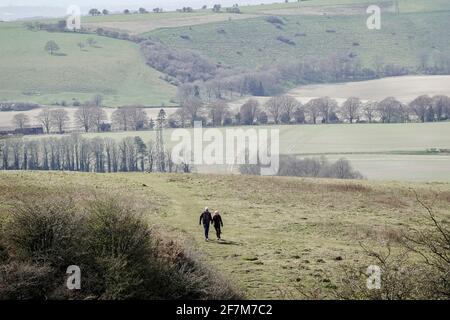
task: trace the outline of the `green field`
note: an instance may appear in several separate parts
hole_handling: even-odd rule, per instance
[[[95,196],[114,195],[123,198],[138,211],[143,213],[150,223],[161,227],[176,239],[182,239],[225,276],[242,289],[248,298],[263,299],[305,299],[296,288],[300,284],[311,290],[317,287],[329,293],[343,265],[355,263],[365,266],[371,265],[374,261],[364,253],[358,241],[376,249],[382,241],[395,240],[401,231],[407,228],[422,228],[425,214],[416,201],[410,188],[414,188],[424,201],[433,202],[433,209],[446,224],[449,220],[450,184],[423,184],[389,183],[283,178],[201,175],[141,174],[106,174],[3,172],[0,177],[0,211],[14,205],[19,193],[30,193],[51,199],[54,193],[75,195],[74,200],[83,202]],[[223,242],[204,242],[198,219],[201,211],[204,206],[221,210],[224,223]]]
[[[419,62],[419,54],[425,52],[429,54],[450,52],[449,34],[450,26],[450,3],[444,0],[420,1],[399,0],[400,15],[394,14],[392,1],[376,1],[383,9],[381,31],[367,30],[365,8],[369,3],[365,0],[313,0],[296,3],[283,3],[268,5],[242,6],[242,14],[214,13],[210,10],[199,10],[192,13],[169,12],[160,14],[117,14],[95,17],[82,17],[82,23],[89,28],[103,27],[158,38],[169,46],[183,50],[194,50],[214,62],[229,66],[253,68],[310,57],[326,57],[337,52],[351,54],[359,58],[364,66],[373,67],[375,58],[382,57],[385,63],[396,63],[406,66],[416,67]],[[168,105],[175,96],[176,88],[161,79],[162,74],[146,65],[136,44],[111,38],[64,33],[35,32],[26,30],[21,22],[0,23],[0,39],[3,44],[0,49],[0,101],[34,102],[48,105],[62,102],[71,103],[73,99],[86,100],[97,94],[103,95],[107,106],[117,106],[129,104],[159,105],[163,103]],[[60,55],[52,57],[43,50],[47,40],[55,40],[61,48]],[[92,36],[98,41],[98,47],[90,47],[80,50],[76,44]],[[265,20],[268,15],[277,15],[285,24],[279,29]],[[289,45],[276,40],[279,35],[295,41],[296,45]],[[326,29],[334,29],[336,33],[329,33]],[[182,39],[180,35],[189,36],[188,40]],[[295,36],[302,33],[306,36]]]
[[[376,57],[383,57],[385,63],[394,63],[405,66],[417,66],[419,62],[419,53],[426,51],[430,53],[442,51],[450,52],[450,45],[448,41],[450,34],[450,11],[421,13],[403,13],[399,15],[388,13],[383,14],[381,30],[373,31],[366,28],[366,15],[315,16],[311,15],[285,15],[283,29],[278,29],[262,17],[246,20],[228,21],[197,26],[190,29],[185,27],[156,30],[148,34],[160,39],[172,47],[194,50],[207,57],[213,62],[233,66],[259,67],[309,57],[324,58],[336,53],[352,54],[357,56],[364,66],[373,68]],[[276,40],[279,35],[293,40],[297,45],[289,45]],[[188,41],[179,36],[189,36]],[[335,30],[335,33],[330,33],[326,30]],[[303,33],[307,36],[295,36]],[[219,34],[216,30],[224,30]]]
[[[26,30],[21,23],[0,23],[0,40],[2,44],[0,48],[0,101],[29,102],[48,104],[64,101],[69,104],[75,99],[82,101],[91,99],[94,95],[101,94],[104,98],[104,104],[108,106],[118,106],[128,104],[160,105],[164,102],[167,106],[175,94],[175,87],[160,79],[161,74],[146,65],[140,53],[138,46],[130,42],[94,36],[64,33],[35,32]],[[54,40],[61,49],[58,55],[51,56],[43,49],[48,40]],[[83,51],[76,45],[90,37],[94,37],[97,42],[96,48],[87,46]]]

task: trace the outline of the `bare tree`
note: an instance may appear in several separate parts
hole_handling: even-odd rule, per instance
[[[127,110],[131,124],[136,131],[141,130],[147,125],[149,120],[147,114],[144,109],[145,108],[139,107],[132,107]]]
[[[433,105],[434,113],[435,113],[437,121],[439,121],[447,119],[450,117],[450,97],[443,95],[437,95],[432,97]]]
[[[211,119],[213,126],[220,126],[222,125],[225,118],[230,112],[227,103],[222,100],[218,100],[210,104],[209,109],[209,115]]]
[[[387,123],[404,122],[407,117],[405,113],[405,109],[402,103],[396,99],[392,97],[388,97],[377,104],[378,109],[377,110],[380,115],[382,123]]]
[[[343,104],[341,108],[341,113],[343,117],[343,118],[347,119],[350,123],[353,123],[353,120],[357,119],[359,117],[359,113],[361,106],[361,102],[359,98],[353,97],[349,97]]]
[[[156,150],[156,145],[154,141],[152,140],[150,140],[147,144],[147,152],[148,166],[148,170],[149,172],[153,172],[156,160],[156,155],[157,157]]]
[[[93,125],[93,118],[95,110],[94,109],[90,104],[87,103],[77,108],[75,115],[74,113],[75,121],[80,127],[84,129],[85,132],[89,132]]]
[[[338,105],[336,101],[335,100],[328,97],[321,97],[323,98],[318,98],[317,103],[317,107],[322,117],[324,123],[329,123],[330,119],[330,115],[336,110]]]
[[[305,106],[305,109],[306,113],[309,117],[310,118],[312,123],[315,124],[317,123],[317,119],[319,115],[319,111],[318,104],[319,100],[318,98],[310,100]]]
[[[36,118],[43,127],[45,131],[48,134],[50,132],[52,124],[52,121],[51,112],[49,108],[46,108],[42,109],[36,117]]]
[[[305,123],[305,108],[300,104],[298,105],[294,111],[293,115],[296,123],[301,124]]]
[[[131,126],[127,109],[126,107],[122,107],[115,110],[112,115],[112,121],[113,125],[117,127],[120,130],[128,131]]]
[[[29,124],[30,120],[29,116],[23,113],[18,113],[13,117],[13,121],[17,129],[18,129],[21,131]]]
[[[433,102],[433,100],[427,95],[422,95],[410,102],[409,106],[411,110],[418,118],[421,122],[425,122],[425,118],[428,108],[432,108]]]
[[[100,107],[96,106],[94,107],[92,107],[92,123],[96,128],[97,132],[100,132],[102,126],[108,119],[107,115],[104,109]]]
[[[52,110],[50,113],[51,121],[52,125],[56,127],[58,129],[58,133],[61,134],[63,133],[67,123],[70,119],[67,111],[63,109],[55,109],[57,110]]]
[[[378,108],[378,103],[376,102],[368,102],[362,105],[362,112],[365,117],[369,123],[372,123],[373,122],[377,112]]]
[[[241,118],[240,119],[243,124],[248,125],[252,125],[254,122],[258,112],[259,108],[259,102],[254,99],[250,99],[242,105],[240,109],[240,114]]]
[[[264,106],[268,113],[272,116],[273,120],[277,125],[280,121],[280,117],[283,111],[283,98],[278,96],[279,97],[273,97],[268,100],[265,104]]]
[[[199,98],[195,97],[188,97],[188,98],[184,100],[181,106],[184,110],[186,116],[187,114],[189,121],[190,121],[192,126],[194,125],[194,121],[198,120],[198,118],[203,107],[203,103],[202,102]]]
[[[282,105],[282,112],[284,113],[288,120],[288,122],[290,122],[294,113],[295,109],[301,105],[294,97],[288,95],[284,95],[280,97],[280,98]]]

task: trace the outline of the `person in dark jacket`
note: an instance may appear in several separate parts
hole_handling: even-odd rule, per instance
[[[199,225],[203,224],[205,235],[205,241],[208,241],[209,239],[209,230],[210,224],[214,223],[213,222],[212,216],[207,206],[204,211],[200,216],[200,220]]]
[[[221,217],[219,213],[220,212],[216,210],[212,219],[213,219],[213,224],[216,232],[217,238],[217,240],[221,240],[221,227],[223,227],[223,222]]]

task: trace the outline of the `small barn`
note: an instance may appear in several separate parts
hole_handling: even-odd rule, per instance
[[[0,136],[5,136],[24,135],[37,135],[44,134],[44,130],[43,127],[39,126],[27,126],[22,129],[10,128],[3,127],[2,129],[0,126]]]

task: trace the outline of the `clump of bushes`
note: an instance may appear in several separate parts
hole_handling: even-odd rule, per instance
[[[5,111],[28,111],[34,109],[40,108],[41,106],[37,104],[31,103],[23,103],[5,102],[0,102],[0,112]]]
[[[150,228],[141,216],[124,206],[119,200],[100,199],[83,206],[63,198],[22,203],[3,215],[0,221],[1,230],[0,245],[0,299],[207,299],[235,299],[243,296],[177,241],[167,240],[165,236]],[[66,288],[67,268],[71,265],[78,265],[81,270],[81,289],[71,291]]]
[[[294,41],[286,37],[282,36],[278,36],[277,39],[279,41],[290,45],[294,45],[295,47],[296,43]]]
[[[270,16],[266,18],[266,21],[272,24],[277,25],[284,25],[284,24],[283,20],[275,16]]]
[[[426,201],[413,191],[419,209],[425,213],[420,229],[412,228],[402,230],[397,239],[384,239],[380,249],[374,249],[374,243],[360,244],[367,258],[363,261],[357,260],[353,263],[342,266],[334,284],[328,287],[332,289],[331,296],[322,290],[323,286],[318,285],[311,291],[305,290],[305,286],[301,285],[297,288],[303,296],[309,299],[322,299],[329,298],[351,300],[448,300],[450,296],[450,229],[444,215],[439,215],[434,211],[430,201]],[[378,287],[370,287],[367,283],[374,284],[374,278],[367,266],[379,266],[380,275]],[[439,196],[436,194],[433,201]]]
[[[302,159],[289,155],[280,155],[278,176],[314,177],[325,178],[348,179],[363,179],[363,175],[354,169],[349,161],[343,158],[333,163],[328,161],[325,157],[317,158],[306,158]],[[256,175],[260,175],[261,169],[261,164],[246,164],[240,166],[240,170],[241,174]]]
[[[186,82],[193,82],[199,80],[205,81],[211,79],[216,75],[218,71],[216,66],[204,58],[193,52],[177,50],[169,47],[161,43],[149,40],[140,43],[141,50],[146,60],[146,63],[152,67],[174,78],[183,83]]]

